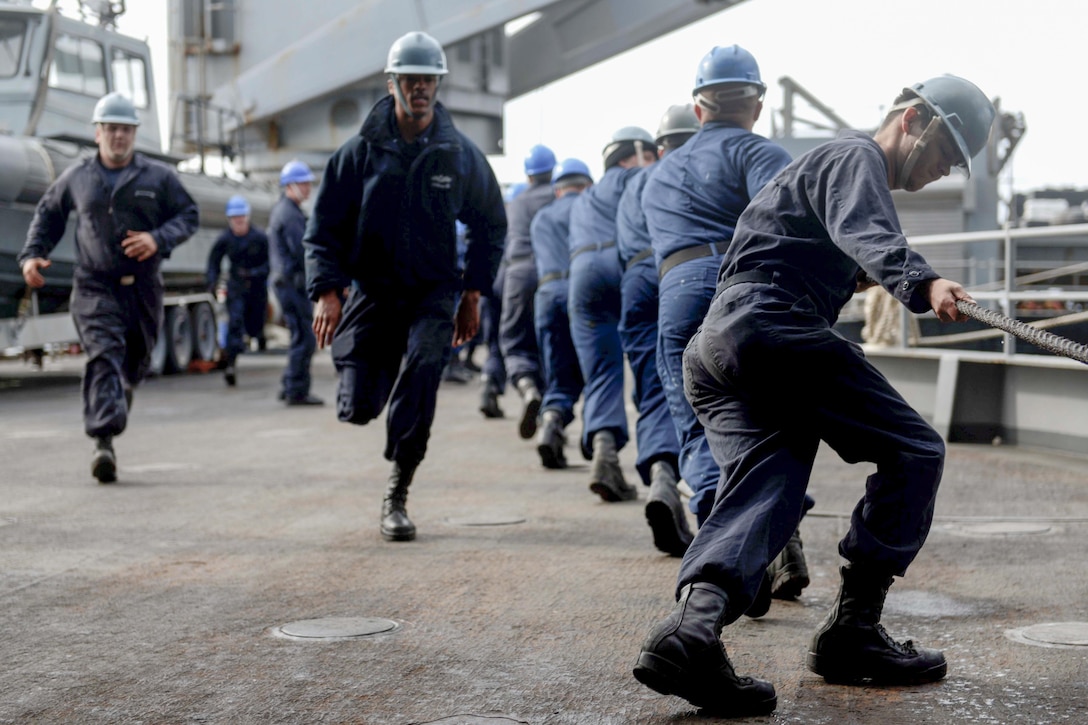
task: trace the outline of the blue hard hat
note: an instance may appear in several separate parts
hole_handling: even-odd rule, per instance
[[[697,95],[702,89],[712,86],[724,84],[742,84],[751,86],[757,90],[760,95],[767,89],[761,79],[759,67],[753,55],[748,51],[738,45],[716,46],[703,57],[698,66],[692,96]]]
[[[962,161],[960,165],[969,177],[971,169],[971,161],[987,144],[996,112],[992,102],[978,87],[965,79],[952,75],[943,75],[914,85],[903,91],[919,98],[937,114],[957,145]]]
[[[582,176],[592,182],[592,177],[588,166],[580,160],[575,158],[568,158],[560,162],[555,168],[553,174],[553,184],[560,184],[560,182],[574,176]]]
[[[530,150],[524,161],[524,170],[527,176],[532,176],[542,174],[552,171],[556,163],[556,158],[551,149],[546,146],[538,144],[533,146]]]
[[[293,160],[285,164],[281,171],[280,178],[280,185],[283,186],[294,183],[313,182],[315,178],[309,166],[303,162],[298,160]]]
[[[515,182],[507,187],[504,196],[504,202],[508,203],[514,200],[514,199],[528,188],[528,184],[525,182]]]
[[[238,195],[233,195],[227,202],[225,210],[226,217],[246,216],[250,215],[251,211],[250,205],[244,196]]]

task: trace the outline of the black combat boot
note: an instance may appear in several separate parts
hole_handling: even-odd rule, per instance
[[[661,551],[675,557],[682,557],[686,551],[693,538],[677,486],[678,476],[673,465],[669,461],[659,460],[652,463],[650,471],[651,483],[645,510],[645,515],[653,534],[654,545]]]
[[[809,585],[810,580],[799,530],[795,530],[784,549],[768,568],[768,573],[771,579],[771,596],[778,599],[793,600],[797,598],[803,589]]]
[[[483,379],[483,387],[479,409],[485,418],[501,418],[505,416],[499,405],[498,400],[500,393],[499,387],[492,379],[485,375]]]
[[[415,471],[415,467],[407,467],[395,462],[383,500],[381,524],[381,534],[387,541],[407,541],[414,540],[416,536],[416,527],[408,517],[406,510],[406,502],[408,489]]]
[[[590,490],[598,495],[606,502],[628,501],[637,499],[637,489],[625,481],[620,465],[614,435],[609,430],[602,430],[595,433],[592,440],[593,454],[590,469]]]
[[[532,377],[524,376],[517,380],[516,386],[522,397],[523,405],[522,415],[519,424],[519,434],[521,438],[526,440],[530,439],[536,434],[538,422],[537,420],[542,402],[542,397]]]
[[[537,437],[537,449],[544,467],[550,469],[561,469],[567,467],[564,449],[565,441],[563,431],[564,427],[560,413],[554,410],[545,410],[542,416],[542,422]]]
[[[910,640],[901,643],[893,640],[879,623],[885,598],[893,576],[868,572],[855,565],[847,565],[840,568],[842,581],[838,598],[827,618],[813,638],[807,658],[807,668],[832,683],[849,684],[911,685],[937,681],[945,676],[948,666],[942,653],[935,650],[916,648]]]
[[[92,456],[91,467],[92,474],[101,484],[116,482],[116,457],[113,449],[111,436],[101,436],[96,439],[96,445]]]
[[[678,696],[711,713],[728,717],[750,716],[768,714],[776,708],[777,700],[773,684],[748,677],[738,677],[719,638],[727,610],[728,601],[725,592],[717,586],[704,582],[696,582],[685,587],[677,604],[669,616],[655,627],[644,642],[633,674],[638,681],[660,693]]]

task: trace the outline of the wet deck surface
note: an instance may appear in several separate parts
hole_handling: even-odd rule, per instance
[[[410,491],[409,511],[420,532],[415,543],[384,543],[377,530],[385,475],[383,420],[362,428],[336,423],[332,407],[286,409],[274,399],[283,357],[244,356],[237,389],[227,389],[217,374],[156,378],[139,389],[129,430],[117,442],[120,482],[102,487],[89,478],[90,441],[81,432],[78,359],[35,373],[20,364],[0,362],[0,723],[712,723],[680,699],[658,696],[629,674],[647,629],[670,610],[677,561],[654,551],[641,503],[603,504],[587,490],[585,464],[560,472],[541,469],[533,445],[516,437],[517,399],[507,392],[505,420],[485,420],[476,412],[479,384],[443,384],[430,451]],[[811,490],[818,504],[801,527],[813,581],[798,603],[775,602],[768,616],[727,627],[722,637],[739,672],[770,679],[778,690],[778,711],[753,723],[1085,723],[1088,712],[1088,458],[1009,448],[951,446],[932,535],[907,577],[892,586],[883,621],[893,635],[945,650],[950,673],[944,682],[915,688],[832,687],[803,667],[807,643],[837,591],[837,546],[870,468],[847,465],[821,450]],[[367,637],[286,637],[281,628],[308,633],[306,621],[350,627],[385,620],[397,628]],[[331,401],[335,380],[326,354],[314,363],[315,392]],[[633,449],[620,453],[630,480],[634,480]]]

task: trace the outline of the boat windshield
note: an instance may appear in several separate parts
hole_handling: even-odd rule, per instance
[[[10,17],[0,17],[0,78],[12,77],[18,73],[22,54],[23,43],[27,28],[25,19]]]

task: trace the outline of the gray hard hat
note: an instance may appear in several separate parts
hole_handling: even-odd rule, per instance
[[[655,140],[660,145],[667,136],[678,134],[693,134],[699,131],[700,123],[693,106],[689,104],[670,106],[660,121]]]
[[[112,92],[99,99],[94,108],[92,123],[108,123],[138,126],[140,122],[133,102],[119,92]]]
[[[402,75],[444,75],[449,72],[444,51],[440,43],[429,34],[419,31],[413,31],[398,38],[390,48],[384,73]]]
[[[952,75],[944,75],[916,84],[903,90],[905,94],[912,95],[925,103],[941,120],[956,144],[961,157],[961,166],[969,176],[971,168],[971,161],[986,145],[996,113],[994,106],[984,92],[968,80]]]

